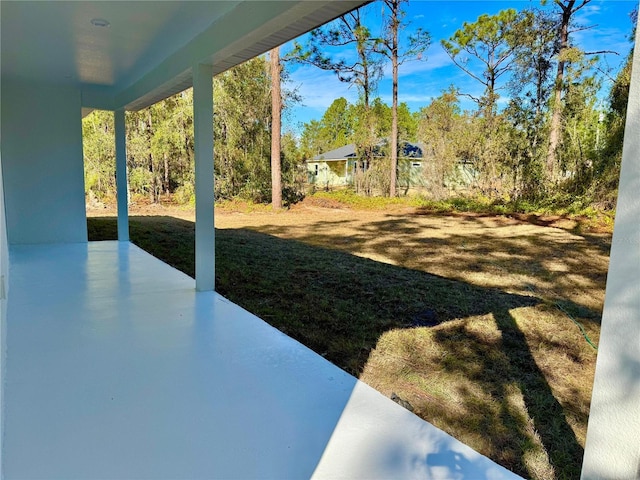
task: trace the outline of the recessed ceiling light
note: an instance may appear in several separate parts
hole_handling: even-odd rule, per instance
[[[95,18],[91,20],[91,24],[94,26],[99,27],[108,27],[110,26],[110,22],[104,19],[99,18]]]

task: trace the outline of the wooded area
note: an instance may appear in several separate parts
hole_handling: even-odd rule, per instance
[[[455,194],[448,186],[460,163],[472,166],[477,175],[464,193],[498,201],[592,205],[605,209],[615,208],[632,55],[630,51],[620,72],[608,72],[601,57],[605,52],[585,52],[572,42],[572,32],[590,27],[575,24],[575,14],[592,0],[554,0],[551,8],[509,9],[465,23],[451,38],[441,40],[441,46],[459,68],[482,85],[485,93],[475,98],[453,85],[442,85],[442,94],[417,111],[411,111],[406,103],[398,103],[398,65],[411,58],[429,62],[425,54],[431,42],[429,34],[420,28],[410,35],[401,34],[408,24],[401,9],[407,0],[383,0],[385,17],[378,33],[367,25],[367,7],[357,10],[317,30],[283,57],[281,72],[283,114],[300,99],[294,90],[287,90],[287,67],[294,62],[311,64],[333,72],[359,90],[359,100],[352,104],[342,97],[335,100],[320,119],[304,124],[300,135],[285,131],[281,134],[280,151],[283,204],[290,204],[305,196],[307,177],[304,161],[320,153],[352,143],[368,168],[358,168],[354,189],[358,192],[396,196],[397,146],[406,141],[422,143],[431,166],[424,174],[432,176],[429,190],[421,193],[436,200]],[[272,174],[272,122],[280,117],[273,114],[272,71],[276,71],[265,57],[259,57],[214,77],[215,186],[217,199],[241,198],[266,204],[272,200],[272,185],[278,185]],[[157,203],[163,194],[171,194],[179,204],[194,201],[192,93],[189,89],[139,112],[127,112],[127,163],[131,196],[143,195]],[[112,113],[95,111],[84,119],[85,185],[89,201],[109,201],[115,197],[115,157]],[[382,76],[385,62],[391,62],[394,88],[391,107],[376,96],[376,84]],[[332,47],[350,45],[357,52],[353,65],[332,54]],[[472,98],[475,108],[462,111],[461,98]],[[602,89],[609,92],[605,105],[597,98]],[[372,155],[375,148],[384,150],[386,158]],[[637,20],[637,10],[631,14],[633,26]]]

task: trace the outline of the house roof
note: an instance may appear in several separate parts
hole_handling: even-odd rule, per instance
[[[335,1],[271,0],[224,0],[220,1],[54,1],[0,1],[2,80],[12,79],[23,82],[42,82],[80,87],[83,107],[113,110],[120,108],[138,110],[192,86],[192,67],[199,63],[212,64],[216,75],[368,2],[352,0]]]
[[[310,161],[326,161],[343,160],[357,157],[355,144],[349,144],[342,147],[314,156]],[[401,142],[399,153],[399,158],[411,158],[422,159],[423,157],[424,144],[420,142],[413,143],[409,142]],[[383,156],[381,152],[382,142],[374,149],[374,156]]]
[[[349,144],[344,146],[343,146],[325,153],[317,155],[312,158],[312,161],[333,160],[343,160],[348,158],[352,158],[356,157],[356,148],[355,144]]]

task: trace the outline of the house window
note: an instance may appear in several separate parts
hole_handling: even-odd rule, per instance
[[[315,164],[315,170],[314,174],[317,176],[319,173],[319,165],[317,164]]]
[[[368,170],[369,166],[370,166],[368,161],[364,160],[365,161],[358,161],[356,160],[353,165],[353,169],[354,173],[357,172],[358,166],[362,172]]]

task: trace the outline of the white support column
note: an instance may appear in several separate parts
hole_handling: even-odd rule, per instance
[[[640,42],[639,29],[636,39],[626,123],[616,216],[615,222],[601,331],[582,473],[582,480],[635,479],[640,478]]]
[[[118,241],[129,241],[128,204],[128,175],[126,165],[126,140],[125,111],[121,109],[114,112],[115,133],[116,175],[117,201],[117,219]]]
[[[214,219],[214,183],[213,144],[213,66],[200,64],[193,67],[193,97],[194,119],[195,173],[196,220],[195,259],[196,291],[211,291],[215,289],[215,242]]]

